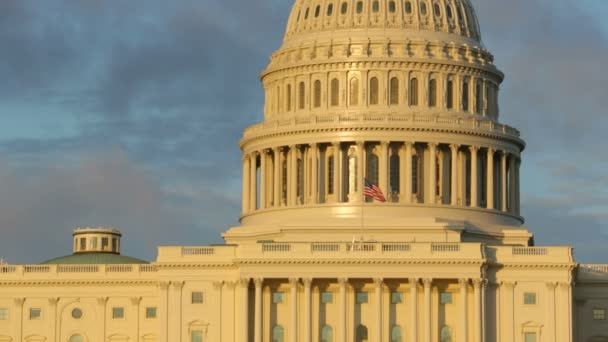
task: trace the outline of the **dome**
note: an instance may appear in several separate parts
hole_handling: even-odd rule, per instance
[[[79,265],[100,264],[104,265],[115,264],[125,265],[130,264],[148,264],[148,262],[146,261],[131,257],[108,253],[101,253],[92,252],[88,253],[81,253],[60,257],[45,261],[41,264],[60,265]]]

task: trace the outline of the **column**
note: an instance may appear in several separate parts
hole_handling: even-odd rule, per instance
[[[170,290],[172,287],[172,291],[169,292],[170,299],[169,300],[169,336],[173,339],[180,341],[182,340],[182,330],[181,326],[182,318],[182,290],[184,285],[184,281],[178,281],[176,282],[172,281],[171,283]]]
[[[160,332],[161,330],[160,342],[169,342],[168,333],[168,292],[169,282],[160,282],[161,295],[161,299],[165,300],[160,304],[164,306],[164,311],[162,306],[161,308],[161,323]],[[99,309],[102,313],[102,322],[99,326],[101,330],[102,341],[106,341],[107,308],[106,306],[109,298],[107,297],[99,297],[97,300],[99,305]],[[19,337],[16,341],[22,341]],[[164,293],[162,292],[164,287]]]
[[[432,302],[431,293],[432,279],[423,279],[424,291],[425,312],[424,321],[425,330],[424,341],[427,342],[432,342]]]
[[[412,172],[413,142],[405,142],[404,147],[405,145],[405,153],[404,168],[406,169],[400,172],[405,174],[404,190],[404,199],[405,203],[412,203]]]
[[[361,141],[356,142],[357,150],[357,180],[356,178],[357,184],[357,192],[360,196],[357,202],[363,200],[365,203],[366,199],[363,194],[364,180],[366,176],[365,171],[365,143]]]
[[[262,317],[262,291],[263,279],[259,278],[254,279],[255,287],[255,291],[254,326],[254,342],[262,342],[262,322],[263,324]]]
[[[419,278],[409,278],[410,290],[411,304],[410,311],[410,318],[411,324],[410,328],[411,336],[411,342],[418,342],[418,288]]]
[[[135,327],[136,329],[135,342],[139,342],[140,337],[140,320],[141,322],[140,313],[140,305],[142,298],[143,297],[131,297],[131,302],[134,307],[135,307],[136,315],[136,322]]]
[[[495,209],[494,192],[494,156],[495,150],[491,148],[488,148],[487,155],[487,190],[487,194],[486,199],[487,205],[487,209]]]
[[[347,342],[347,324],[346,320],[347,314],[347,304],[346,287],[349,279],[343,278],[338,279],[340,287],[339,292],[340,296],[339,323],[340,321],[339,330],[339,334],[338,334],[340,342]]]
[[[297,146],[292,144],[289,148],[289,163],[288,167],[291,171],[289,173],[289,189],[288,193],[289,201],[289,206],[296,206],[297,202],[298,177],[297,158]]]
[[[429,187],[428,198],[427,203],[436,204],[437,182],[437,143],[428,143],[429,157],[429,172],[427,173],[429,176]]]
[[[249,288],[250,278],[241,278],[239,283],[241,290],[241,342],[249,342],[249,319],[248,315],[249,311]]]
[[[379,171],[379,186],[388,202],[390,200],[390,192],[388,179],[389,179],[388,175],[389,165],[389,142],[383,141],[380,145]]]
[[[297,292],[298,288],[299,280],[298,278],[289,278],[290,286],[290,305],[291,311],[290,330],[289,328],[290,336],[290,342],[297,342],[297,338],[298,334],[297,333],[298,329],[297,328],[298,319]]]
[[[559,291],[556,295],[557,299],[559,302],[559,306],[556,311],[562,315],[558,320],[560,322],[559,329],[557,333],[557,342],[573,342],[572,319],[572,284],[569,282],[559,282]]]
[[[515,341],[514,313],[514,309],[515,301],[514,292],[515,282],[506,281],[501,283],[501,295],[504,288],[504,300],[503,311],[504,315],[502,316],[503,320],[503,329],[501,329],[504,338],[502,339],[505,341]]]
[[[311,290],[312,278],[303,278],[304,288],[304,313],[305,317],[304,324],[304,342],[312,342],[312,315],[311,304],[312,300],[311,295]]]
[[[461,341],[468,341],[468,289],[469,279],[460,279],[459,282],[460,287],[461,307],[461,318],[462,316],[461,325]]]
[[[16,311],[19,313],[17,317],[19,317],[18,319],[14,320],[13,319],[13,324],[17,325],[16,334],[16,341],[22,341],[23,329],[23,323],[26,319],[26,317],[24,317],[24,308],[25,298],[14,298],[14,303],[16,307]]]
[[[214,281],[212,284],[215,293],[217,293],[217,298],[214,305],[219,308],[218,311],[218,330],[217,334],[218,342],[223,342],[222,334],[225,328],[223,321],[223,314],[224,316],[223,309],[224,305],[223,298],[223,293],[224,281]]]
[[[475,304],[474,311],[474,332],[473,334],[474,338],[473,342],[482,342],[482,320],[486,318],[482,317],[482,279],[473,279],[474,291]]]
[[[340,191],[340,166],[339,168],[340,162],[340,143],[332,143],[333,149],[334,164],[333,167],[333,192],[334,198],[333,203],[339,203],[341,198]]]
[[[376,341],[383,341],[382,338],[382,320],[383,312],[382,297],[383,279],[381,278],[374,279],[375,289],[376,311],[376,327],[375,331]]]
[[[520,205],[521,201],[520,196],[521,187],[520,180],[520,172],[521,160],[518,158],[515,163],[515,180],[516,178],[515,185],[515,200],[516,198],[515,207],[515,211],[516,215],[520,215]]]
[[[319,177],[318,156],[318,144],[314,143],[310,145],[311,157],[311,187],[310,185],[311,192],[309,198],[309,202],[313,204],[317,204],[319,200],[319,180],[318,182]]]
[[[501,154],[501,205],[501,209],[504,213],[508,211],[507,196],[507,158],[508,154],[506,151],[502,151]]]
[[[49,307],[52,315],[51,317],[52,329],[52,341],[58,341],[60,340],[58,336],[57,335],[58,330],[57,327],[59,323],[60,319],[58,319],[57,305],[59,301],[59,297],[54,297],[52,298],[48,298]]]
[[[250,197],[249,193],[250,189],[250,159],[246,156],[242,159],[243,164],[242,185],[242,214],[248,213],[250,208]]]
[[[546,296],[547,300],[546,315],[547,315],[546,326],[546,331],[547,341],[556,341],[556,304],[555,300],[557,283],[555,282],[546,282],[547,292]]]
[[[249,211],[252,212],[256,211],[257,207],[257,152],[252,152],[250,155],[250,185],[249,192],[250,196],[249,205],[250,203]]]
[[[282,199],[281,196],[282,192],[281,191],[282,178],[281,159],[281,150],[278,146],[273,149],[273,162],[274,172],[273,183],[274,181],[273,190],[273,206],[276,208],[280,207]]]
[[[260,201],[259,205],[260,209],[265,209],[267,204],[267,175],[268,177],[267,170],[267,154],[266,150],[262,150],[260,153]]]
[[[471,146],[469,147],[471,154],[471,182],[470,180],[471,188],[471,200],[470,207],[478,207],[478,167],[478,147]]]
[[[458,204],[458,155],[459,145],[454,144],[450,145],[451,154],[450,159],[451,157],[451,179],[450,183],[451,187],[451,205],[454,206]]]

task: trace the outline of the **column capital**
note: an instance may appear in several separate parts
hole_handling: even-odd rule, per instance
[[[302,278],[302,282],[303,282],[305,288],[310,288],[312,284],[313,279],[311,278]]]
[[[466,287],[464,286],[468,287],[469,283],[469,279],[467,278],[462,278],[458,280],[459,284],[462,287]]]
[[[348,285],[348,278],[339,278],[337,279],[338,283],[342,286],[344,286]]]
[[[365,141],[356,141],[356,146],[359,147],[364,147],[365,143]]]
[[[433,280],[432,278],[424,278],[426,279],[422,279],[423,284],[425,288],[430,288],[432,286]]]
[[[546,282],[546,284],[547,288],[551,290],[555,290],[556,286],[557,288],[558,282],[552,281],[549,282]]]
[[[131,297],[130,299],[132,304],[135,305],[139,305],[142,299],[142,297]]]
[[[167,290],[170,284],[170,282],[168,281],[159,281],[157,285],[161,290]]]
[[[262,287],[264,280],[263,278],[254,278],[253,280],[256,288],[261,287]]]
[[[497,151],[494,148],[490,147],[488,147],[487,151],[488,155],[492,155]]]
[[[474,286],[476,289],[481,288],[482,284],[483,286],[484,280],[482,279],[472,279],[472,282]]]
[[[384,279],[382,278],[374,278],[373,281],[376,286],[382,286],[384,281]]]
[[[175,289],[181,290],[184,286],[185,282],[183,281],[172,281],[171,284]]]
[[[332,142],[331,145],[335,148],[339,148],[339,147],[341,143],[342,142]]]
[[[18,306],[23,306],[25,302],[26,299],[23,297],[19,297],[17,298],[13,298],[14,303]]]
[[[289,278],[289,282],[291,286],[297,286],[300,280],[301,279],[297,278],[293,277],[295,278]]]
[[[308,145],[312,148],[317,148],[319,144],[315,142],[311,143]]]
[[[403,143],[405,147],[413,147],[413,145],[417,142],[413,141],[404,141],[404,143]]]
[[[246,287],[245,288],[249,287],[251,280],[250,278],[242,278],[238,280],[238,284],[242,287]]]
[[[390,146],[390,141],[381,141],[380,144],[382,147],[388,147],[389,144]]]
[[[471,145],[472,146],[468,146],[469,150],[473,153],[474,153],[478,151],[479,151],[479,147]]]
[[[213,287],[217,290],[220,290],[223,286],[224,285],[224,281],[215,281],[212,283]]]
[[[501,155],[503,158],[507,158],[509,156],[509,152],[506,150],[501,150],[499,151]]]
[[[449,146],[452,151],[457,151],[460,147],[462,145],[458,144],[450,144]]]
[[[230,289],[234,289],[237,283],[237,281],[226,281],[225,280],[224,285]]]
[[[97,300],[98,304],[103,305],[104,305],[108,302],[109,298],[110,297],[98,297]]]
[[[427,142],[427,145],[428,147],[437,148],[439,144],[435,142]]]
[[[503,281],[499,283],[502,287],[511,288],[511,289],[514,288],[517,283],[514,281]]]
[[[56,306],[60,299],[59,297],[50,297],[52,298],[48,298],[49,305],[52,306]]]
[[[252,152],[248,153],[249,157],[252,158],[257,158],[257,155],[260,153],[257,151],[250,151]]]
[[[562,281],[563,282],[558,282],[559,287],[563,289],[571,289],[569,288],[573,287],[573,283],[569,281],[564,282]]]
[[[409,278],[409,283],[411,287],[417,287],[419,283],[420,279],[418,278]]]

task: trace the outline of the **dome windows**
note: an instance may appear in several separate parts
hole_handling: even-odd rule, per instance
[[[298,93],[298,109],[302,110],[305,109],[305,84],[304,82],[300,82],[298,88],[299,86]]]
[[[71,313],[72,317],[72,318],[77,319],[81,319],[83,315],[83,314],[82,310],[78,308],[74,308]]]
[[[378,105],[379,103],[379,82],[377,77],[372,77],[370,80],[370,105]]]
[[[440,18],[442,13],[441,12],[441,8],[439,4],[440,3],[435,3],[434,6],[434,12],[435,16]]]
[[[357,78],[352,78],[350,82],[350,102],[349,102],[351,106],[357,106],[359,103],[359,82]]]
[[[411,0],[410,2],[409,0],[405,2],[405,10],[406,14],[411,15],[413,11]]]
[[[343,2],[341,6],[341,14],[344,15],[348,12],[348,4],[347,2]]]
[[[446,104],[447,109],[450,110],[454,108],[454,83],[452,79],[450,77],[447,82],[447,87],[446,92],[447,90],[446,99],[447,103]]]
[[[420,11],[421,15],[426,16],[428,13],[427,5],[424,1],[420,3]]]
[[[331,80],[331,96],[330,105],[333,107],[339,106],[339,80],[335,78]]]
[[[428,97],[428,106],[432,108],[437,106],[437,80],[432,78],[429,82]]]
[[[320,14],[321,10],[321,6],[319,5],[318,5],[315,10],[315,18],[318,18]]]
[[[417,106],[418,104],[419,93],[418,88],[418,79],[413,77],[410,81],[409,103],[410,106]]]
[[[327,7],[327,14],[325,15],[329,16],[332,16],[333,12],[333,4],[330,3]]]
[[[310,7],[309,9],[308,7],[305,11],[305,14],[304,19],[307,20],[309,16]]]
[[[469,85],[469,81],[470,80],[466,79],[463,81],[462,92],[462,109],[465,113],[469,111],[469,93],[470,89]]]
[[[394,0],[390,0],[392,1],[389,1],[389,6],[388,6],[390,14],[391,13],[395,13],[396,11],[396,2]]]
[[[363,11],[363,1],[358,1],[356,5],[356,12],[357,14],[361,14]]]
[[[380,5],[378,0],[374,1],[372,5],[372,9],[373,13],[378,13],[380,9]]]
[[[398,105],[399,103],[399,80],[397,77],[393,77],[390,81],[390,97],[389,101],[390,105]]]
[[[446,5],[446,13],[449,19],[453,19],[453,13],[451,5],[447,4]]]
[[[313,104],[314,108],[319,108],[321,105],[321,82],[320,80],[316,80],[314,83],[313,92],[314,90],[314,99]]]

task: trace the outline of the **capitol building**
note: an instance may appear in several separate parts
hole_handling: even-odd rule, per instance
[[[156,261],[149,262],[121,255],[121,232],[110,228],[80,228],[73,232],[73,254],[34,265],[0,265],[0,342],[468,342],[608,342],[608,265],[585,265],[575,262],[571,247],[538,246],[520,214],[520,168],[526,143],[516,128],[506,125],[509,113],[499,111],[499,89],[504,77],[482,42],[478,20],[469,0],[295,0],[281,48],[273,53],[261,77],[265,93],[264,121],[245,129],[239,146],[242,152],[242,213],[239,226],[224,231],[224,245],[159,247]]]

